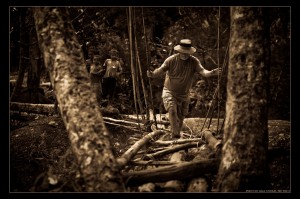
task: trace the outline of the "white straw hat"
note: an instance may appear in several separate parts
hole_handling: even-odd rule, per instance
[[[196,52],[196,49],[193,47],[192,46],[191,40],[189,39],[182,39],[180,42],[180,44],[174,47],[174,51],[175,50],[181,53],[192,54]]]

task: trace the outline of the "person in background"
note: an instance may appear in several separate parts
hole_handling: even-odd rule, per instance
[[[101,65],[100,55],[94,55],[93,58],[93,60],[90,67],[90,79],[92,88],[95,93],[96,93],[97,101],[99,105],[101,104],[102,88],[102,78],[104,70]]]
[[[194,79],[194,75],[198,73],[205,77],[216,76],[221,73],[221,69],[206,70],[202,65],[199,60],[199,59],[192,55],[196,50],[192,45],[191,39],[182,39],[179,45],[175,46],[174,49],[177,53],[166,58],[162,65],[158,68],[153,71],[147,70],[147,76],[151,78],[155,78],[164,73],[166,73],[165,76],[164,85],[162,93],[162,100],[165,108],[167,112],[168,112],[172,138],[180,138],[180,131],[182,127],[184,118],[188,113],[189,106],[190,100],[189,95],[189,91],[192,85]]]
[[[109,101],[113,99],[114,98],[115,90],[117,82],[117,78],[119,77],[122,72],[122,65],[118,57],[118,52],[116,49],[112,49],[109,53],[110,54],[110,58],[105,60],[103,67],[105,69],[105,73],[103,77],[103,81],[102,94],[103,99],[107,99]]]

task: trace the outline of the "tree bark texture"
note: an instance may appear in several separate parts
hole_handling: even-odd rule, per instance
[[[86,192],[121,192],[125,191],[124,185],[114,156],[112,152],[112,147],[110,143],[110,134],[104,124],[100,109],[97,105],[95,93],[92,91],[85,65],[82,51],[77,39],[72,25],[68,17],[68,7],[36,7],[34,10],[34,16],[39,42],[44,59],[45,65],[49,69],[51,83],[54,87],[62,118],[68,132],[72,147],[80,165],[80,172],[85,182]]]
[[[231,192],[253,190],[265,189],[268,183],[267,160],[268,138],[268,112],[267,107],[269,80],[269,66],[266,60],[268,56],[265,44],[265,28],[263,14],[263,9],[258,7],[231,7],[231,31],[229,59],[226,111],[226,117],[225,121],[222,153],[222,157],[218,173],[218,189],[222,192]]]
[[[27,79],[27,86],[29,93],[29,100],[35,103],[40,103],[40,99],[39,98],[40,94],[39,90],[40,84],[40,77],[42,69],[42,62],[40,49],[38,43],[37,33],[34,24],[33,13],[32,8],[29,8],[29,12],[28,17],[29,25],[28,30],[29,28],[29,63]]]

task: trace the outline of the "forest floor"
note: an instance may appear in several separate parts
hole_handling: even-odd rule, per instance
[[[20,117],[19,120],[11,119],[10,134],[10,192],[50,192],[79,191],[83,190],[78,186],[78,183],[68,179],[75,170],[72,166],[73,157],[70,151],[70,142],[63,122],[60,116],[56,115],[51,115],[47,116],[34,114],[30,115],[25,114],[25,118]],[[290,152],[290,122],[282,120],[269,120],[269,147],[272,151],[269,161],[269,165],[271,177],[271,190],[277,192],[290,192],[291,167]],[[114,152],[117,158],[123,153],[134,143],[131,138],[135,136],[133,132],[125,131],[119,128],[113,128],[108,125],[108,128],[113,135],[112,144]],[[64,170],[63,173],[70,173],[69,177],[64,178],[65,183],[54,186],[44,181],[55,181],[54,174],[51,179],[48,174],[51,169],[55,169]],[[211,126],[214,128],[216,124],[216,119],[213,119]],[[48,176],[46,180],[44,176]]]

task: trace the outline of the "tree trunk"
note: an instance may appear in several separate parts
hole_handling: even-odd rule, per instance
[[[13,90],[11,94],[11,101],[13,101],[16,99],[20,92],[22,87],[23,82],[26,69],[27,63],[25,60],[25,58],[28,54],[28,34],[26,30],[26,25],[25,21],[28,8],[19,8],[20,10],[19,22],[20,24],[20,38],[19,61],[19,65],[18,76],[16,82],[16,83],[13,88]]]
[[[117,163],[112,151],[112,147],[110,141],[110,134],[104,124],[100,109],[97,105],[96,96],[91,87],[85,65],[82,50],[76,38],[75,32],[69,19],[67,7],[36,7],[34,10],[34,16],[39,42],[44,59],[45,65],[49,69],[51,82],[54,88],[62,118],[64,122],[71,142],[71,146],[78,160],[79,164],[80,172],[85,182],[86,192],[124,192],[125,188]]]
[[[269,55],[266,46],[267,42],[265,40],[268,36],[265,28],[262,8],[252,7],[231,7],[231,34],[230,43],[227,91],[226,114],[222,153],[222,157],[218,173],[218,190],[222,192],[231,192],[253,190],[267,189],[268,183],[267,154],[268,144],[268,112],[267,108],[269,71],[268,59]]]
[[[30,62],[28,70],[27,82],[27,86],[29,94],[29,100],[33,103],[40,103],[39,95],[40,95],[39,89],[40,85],[40,78],[42,65],[41,58],[41,54],[38,43],[37,34],[34,26],[34,22],[32,8],[29,8],[28,21],[29,19],[29,60]]]

